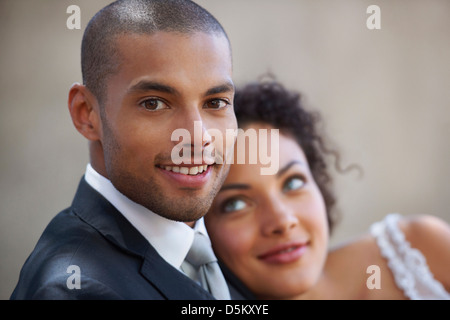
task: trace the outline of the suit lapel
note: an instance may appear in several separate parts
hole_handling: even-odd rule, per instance
[[[222,261],[219,261],[219,264],[222,271],[227,282],[230,291],[231,299],[234,300],[256,300],[256,298],[252,292],[240,281]]]
[[[141,269],[141,274],[157,287],[161,294],[170,300],[202,300],[206,299],[210,300],[215,298],[192,280],[186,276],[162,259],[153,247],[149,246],[149,249],[147,253]]]
[[[117,209],[87,183],[83,177],[80,182],[79,186],[72,205],[73,211],[77,215],[84,221],[93,227],[112,243],[131,254],[139,256],[144,260],[141,269],[141,273],[165,298],[177,300],[196,299],[214,299],[211,295],[186,276],[166,262],[148,242]]]

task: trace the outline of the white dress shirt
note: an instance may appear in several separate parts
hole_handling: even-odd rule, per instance
[[[192,276],[190,266],[186,266],[185,258],[193,242],[195,230],[208,236],[207,232],[202,218],[197,221],[194,228],[189,227],[187,224],[167,219],[155,213],[130,199],[118,191],[109,180],[98,173],[88,163],[85,175],[85,179],[87,183],[102,195],[140,232],[155,249],[163,259],[178,270],[188,273],[188,276]]]

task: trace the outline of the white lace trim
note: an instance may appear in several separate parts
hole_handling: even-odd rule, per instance
[[[394,276],[397,286],[402,289],[406,296],[413,300],[440,300],[438,299],[450,300],[450,295],[445,289],[441,283],[435,279],[428,266],[425,258],[419,250],[412,248],[402,232],[398,226],[398,221],[401,217],[397,212],[386,216],[383,220],[373,224],[370,229],[372,235],[374,236],[381,251],[382,256],[388,261],[388,265]]]

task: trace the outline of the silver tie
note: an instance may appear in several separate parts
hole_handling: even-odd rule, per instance
[[[230,300],[230,293],[227,284],[218,264],[217,259],[214,254],[209,239],[204,235],[198,232],[195,232],[194,240],[190,250],[187,255],[186,259],[190,264],[199,269],[199,274],[202,287],[213,295],[217,300]]]

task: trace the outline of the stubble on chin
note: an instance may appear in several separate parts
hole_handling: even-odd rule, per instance
[[[169,190],[158,183],[154,179],[144,182],[139,182],[139,179],[128,176],[115,176],[112,182],[118,190],[131,200],[145,207],[151,211],[169,220],[184,222],[192,222],[197,220],[204,216],[208,211],[215,197],[225,180],[229,170],[229,165],[215,165],[214,171],[211,178],[214,182],[209,190],[189,190],[185,189],[180,192],[184,195],[175,195]]]
[[[153,176],[145,179],[141,176],[136,176],[136,173],[130,172],[126,163],[118,163],[117,155],[123,152],[103,113],[104,120],[103,125],[104,134],[109,137],[107,143],[103,145],[103,149],[105,156],[105,164],[108,177],[117,190],[128,198],[155,213],[170,220],[185,222],[192,222],[197,220],[204,216],[208,211],[217,193],[225,180],[230,168],[230,164],[214,164],[213,171],[211,177],[213,181],[212,185],[209,190],[182,190],[182,196],[176,195],[166,186],[160,185]],[[156,155],[154,163],[163,163],[171,157],[167,155]]]

